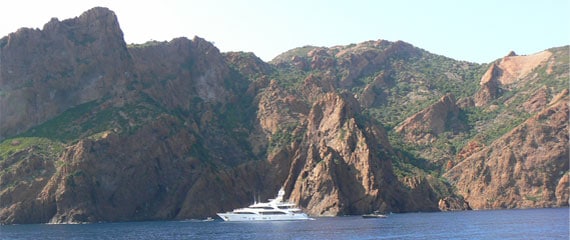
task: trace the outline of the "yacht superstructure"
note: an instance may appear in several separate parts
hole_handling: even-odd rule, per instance
[[[225,221],[275,221],[284,220],[288,221],[293,220],[313,220],[304,213],[295,204],[282,200],[285,193],[282,187],[278,193],[277,197],[273,199],[269,199],[269,202],[255,203],[245,208],[236,209],[230,212],[222,213],[216,213]]]

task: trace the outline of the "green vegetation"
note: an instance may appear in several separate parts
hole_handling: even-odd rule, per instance
[[[277,79],[279,84],[286,89],[292,90],[295,91],[299,91],[302,86],[303,81],[304,81],[309,74],[308,72],[302,71],[293,67],[289,67],[287,68],[280,68],[273,74],[272,78]]]
[[[304,101],[308,107],[319,93],[309,91],[305,83],[310,76],[315,82],[315,91],[320,92],[334,91],[348,93],[360,101],[366,88],[374,97],[357,117],[359,125],[366,126],[365,122],[374,122],[387,130],[394,153],[380,152],[393,160],[394,173],[400,178],[414,176],[431,176],[430,185],[439,186],[442,194],[448,189],[440,177],[446,162],[454,157],[469,141],[475,139],[487,146],[532,116],[521,106],[539,91],[546,91],[550,97],[568,88],[568,47],[553,49],[558,64],[550,67],[550,63],[539,66],[525,81],[507,86],[502,86],[501,95],[488,106],[476,107],[468,103],[462,107],[459,117],[464,129],[448,128],[431,142],[413,143],[406,142],[394,129],[407,118],[433,104],[446,94],[453,94],[457,100],[465,100],[474,96],[479,89],[480,78],[490,65],[464,62],[429,53],[420,49],[397,48],[394,44],[384,42],[381,46],[361,44],[325,50],[330,52],[324,58],[332,58],[330,69],[313,69],[308,53],[318,47],[311,46],[300,47],[281,54],[272,61],[272,71],[265,77],[260,73],[245,77],[237,70],[239,66],[230,66],[229,78],[224,79],[223,86],[230,94],[228,103],[214,103],[205,101],[196,96],[188,96],[189,109],[168,109],[144,93],[122,104],[115,104],[111,99],[102,99],[75,106],[12,139],[8,139],[0,144],[0,161],[31,147],[38,148],[40,153],[53,157],[63,152],[63,146],[85,138],[97,139],[109,132],[127,135],[134,133],[142,126],[164,115],[174,116],[182,123],[190,123],[195,139],[191,146],[188,154],[214,166],[211,143],[223,138],[230,145],[246,158],[252,156],[249,138],[257,116],[256,94],[249,94],[251,85],[260,88],[266,87],[266,82],[274,80],[297,100]],[[270,137],[267,149],[260,152],[267,153],[302,140],[303,135],[299,133],[301,121],[291,120]],[[155,84],[169,84],[176,74],[169,74],[165,76],[147,76],[157,82],[146,81],[143,89],[151,88]],[[151,41],[142,44],[132,44],[127,47],[133,49],[161,45],[165,42]],[[192,72],[195,67],[193,61],[188,61],[179,67]],[[86,44],[95,40],[84,35],[77,43]],[[182,125],[175,125],[170,130],[174,133],[183,129]],[[135,92],[139,87],[132,82],[127,90]],[[343,128],[338,136],[341,140],[346,138],[347,132]],[[8,42],[4,37],[0,42],[0,48]],[[242,53],[244,58],[254,57],[247,53]],[[339,50],[345,53],[336,57]]]
[[[471,96],[477,91],[479,84],[479,79],[485,70],[485,66],[475,64],[460,62],[441,56],[429,54],[421,54],[423,55],[399,60],[393,64],[391,68],[397,69],[389,77],[389,81],[393,83],[390,88],[383,90],[386,94],[386,102],[380,105],[376,105],[367,110],[368,114],[382,122],[390,129],[410,116],[438,101],[443,95],[450,93],[454,95],[456,99]]]
[[[34,137],[20,137],[16,138],[7,139],[0,143],[0,161],[7,159],[11,155],[33,147],[37,153],[47,157],[54,158],[59,156],[63,151],[64,147],[61,143],[44,138]]]
[[[294,57],[297,57],[306,58],[308,53],[312,50],[317,48],[319,47],[311,46],[307,45],[302,47],[296,48],[283,53],[276,57],[275,58],[272,62],[289,61]]]
[[[141,124],[154,118],[165,111],[157,106],[150,97],[146,97],[140,102],[136,104],[127,104],[121,107],[117,107],[106,104],[104,100],[88,102],[69,109],[56,117],[45,122],[21,134],[20,137],[39,137],[59,141],[65,143],[70,143],[89,136],[99,134],[105,131],[110,131],[127,133],[131,133],[137,129]]]
[[[279,148],[296,141],[301,140],[299,139],[303,136],[297,136],[294,134],[294,130],[298,127],[298,123],[290,123],[283,126],[274,134],[271,137],[268,148],[268,152],[270,152],[275,149]]]
[[[405,119],[437,102],[445,94],[454,94],[456,101],[473,97],[478,90],[481,77],[490,66],[486,64],[478,64],[454,60],[446,57],[429,53],[417,48],[415,52],[406,50],[393,52],[385,61],[376,63],[369,62],[369,66],[361,70],[360,74],[346,90],[336,85],[337,91],[348,90],[356,96],[360,96],[368,85],[373,84],[373,92],[376,98],[373,103],[362,111],[363,117],[382,124],[389,133],[391,142],[397,151],[394,164],[397,173],[402,176],[414,175],[420,172],[425,172],[436,176],[444,172],[444,164],[451,159],[472,139],[478,139],[482,144],[487,145],[519,125],[531,116],[520,105],[529,100],[537,90],[544,86],[549,86],[549,94],[555,94],[567,87],[567,69],[563,69],[545,66],[535,70],[539,75],[535,80],[525,80],[523,85],[515,85],[502,89],[502,95],[487,107],[466,106],[462,108],[458,119],[464,127],[460,129],[449,128],[432,142],[420,144],[412,144],[403,141],[393,129]],[[276,79],[281,86],[290,92],[299,94],[304,91],[304,81],[310,76],[317,79],[326,75],[335,74],[338,82],[350,71],[344,66],[338,66],[325,72],[309,67],[312,60],[307,57],[307,53],[316,48],[309,46],[290,50],[273,60],[277,70],[271,78]],[[293,141],[294,137],[287,134],[288,130],[284,127],[281,131],[274,135],[270,144],[271,148]],[[390,49],[390,45],[379,48],[366,47],[367,54],[375,51],[379,54]],[[567,62],[568,51],[557,51],[556,58]],[[294,66],[293,57],[307,65],[304,69]],[[536,85],[537,80],[545,85]],[[334,59],[338,63],[346,60]],[[381,76],[380,84],[375,82]],[[360,46],[352,46],[355,50]]]
[[[439,166],[435,165],[427,159],[420,156],[420,148],[416,146],[406,143],[397,133],[393,132],[389,132],[388,136],[391,144],[395,151],[397,155],[393,156],[392,155],[394,171],[396,175],[400,178],[412,176],[415,176],[419,174],[428,174],[439,175]]]
[[[28,186],[38,180],[36,179],[45,173],[46,169],[41,165],[46,164],[53,164],[62,154],[64,150],[64,145],[59,142],[43,138],[32,137],[28,138],[18,138],[6,139],[0,143],[0,188],[2,191],[6,190],[11,191],[19,186]]]
[[[534,195],[536,196],[530,195],[525,195],[525,200],[532,201],[532,202],[536,202],[542,200],[542,195]]]
[[[90,112],[100,103],[93,101],[78,106],[70,109],[57,116],[57,117],[46,122],[29,130],[21,135],[23,137],[30,137],[34,136],[38,137],[49,138],[65,142],[71,139],[75,139],[79,137],[78,129],[70,123],[78,120],[83,116],[90,116]]]

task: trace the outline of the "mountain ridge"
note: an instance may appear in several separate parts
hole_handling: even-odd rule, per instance
[[[250,53],[236,52],[221,53],[213,44],[201,38],[178,38],[165,42],[126,45],[114,13],[107,8],[93,8],[75,19],[60,21],[54,18],[40,30],[21,30],[0,40],[0,223],[58,223],[184,219],[206,217],[247,204],[253,195],[270,198],[283,185],[287,196],[313,216],[329,216],[367,213],[376,210],[388,212],[432,211],[501,208],[568,206],[568,164],[564,164],[568,143],[567,110],[568,46],[546,50],[550,55],[530,65],[520,62],[535,56],[508,56],[488,64],[476,64],[435,55],[404,42],[379,40],[329,48],[304,47],[286,52],[267,63]],[[511,166],[524,161],[520,156],[532,156],[534,163],[548,168],[519,167],[518,174],[508,177]],[[496,149],[526,146],[507,159]],[[493,204],[472,191],[487,189]],[[544,181],[520,182],[521,177],[543,176]],[[548,146],[551,154],[537,154],[538,145]],[[534,145],[521,144],[530,136],[536,140]],[[506,166],[492,172],[494,165]],[[496,189],[508,189],[507,196]]]

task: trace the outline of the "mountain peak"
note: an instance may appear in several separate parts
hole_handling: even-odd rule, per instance
[[[516,51],[510,51],[507,55],[506,57],[519,56],[514,52]]]
[[[103,7],[95,7],[89,10],[88,10],[81,14],[78,18],[81,21],[106,21],[118,24],[117,17],[113,11],[107,8]]]
[[[79,16],[71,19],[67,19],[62,22],[68,25],[81,23],[83,25],[87,24],[96,25],[100,25],[104,23],[109,26],[119,26],[118,22],[117,17],[113,11],[107,8],[103,7],[95,7],[86,11]],[[54,29],[61,23],[57,17],[53,17],[49,22],[45,24],[42,30],[47,31]]]
[[[0,139],[6,136],[24,131],[31,127],[59,114],[68,108],[80,104],[98,99],[103,96],[114,96],[123,91],[120,87],[125,81],[131,60],[115,13],[106,8],[97,7],[83,13],[78,17],[60,21],[56,18],[52,18],[41,30],[35,29],[21,29],[0,41],[2,65],[0,67],[0,84],[4,90],[12,90],[18,93],[0,97],[0,114],[4,117],[0,123]],[[3,107],[6,103],[24,101],[21,99],[29,99],[34,108],[20,107],[15,105]],[[44,90],[51,89],[51,93]]]

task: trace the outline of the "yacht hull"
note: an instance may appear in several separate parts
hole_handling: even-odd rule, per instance
[[[243,222],[248,221],[283,221],[306,220],[312,220],[308,215],[302,212],[300,208],[296,207],[293,203],[284,200],[285,191],[282,187],[278,193],[276,198],[272,199],[269,199],[269,202],[255,203],[245,208],[234,209],[232,212],[218,213],[216,214],[225,221],[239,221]]]
[[[301,214],[273,215],[250,214],[238,214],[229,212],[231,213],[219,213],[217,214],[222,220],[227,221],[282,221],[286,221],[307,220],[313,220],[303,213]]]

